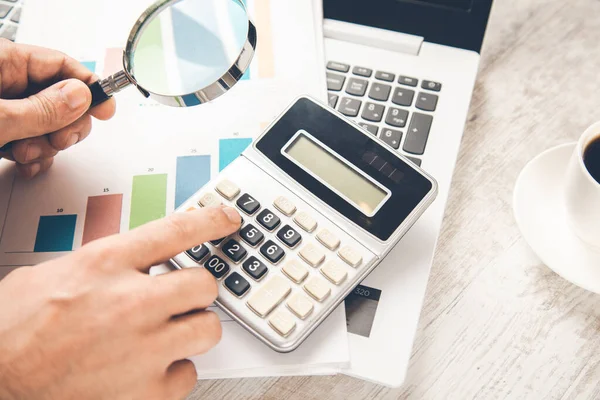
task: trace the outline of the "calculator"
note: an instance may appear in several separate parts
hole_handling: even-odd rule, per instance
[[[294,101],[243,154],[179,208],[176,212],[184,212],[192,208],[226,205],[237,208],[242,216],[241,229],[230,236],[196,246],[170,260],[175,268],[204,267],[219,281],[219,293],[216,303],[221,309],[259,339],[277,352],[288,352],[296,349],[369,273],[378,265],[436,197],[437,185],[434,179],[373,135],[333,110],[308,97],[301,97]]]

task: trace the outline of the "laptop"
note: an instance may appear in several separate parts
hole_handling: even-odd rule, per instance
[[[404,380],[410,358],[437,241],[478,69],[481,48],[493,0],[375,0],[365,1],[323,0],[324,27],[328,93],[330,105],[435,177],[439,184],[439,195],[434,204],[396,247],[388,257],[346,300],[347,325],[350,338],[351,366],[343,373],[389,386],[400,386]]]

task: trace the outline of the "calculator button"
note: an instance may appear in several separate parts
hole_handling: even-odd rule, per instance
[[[282,272],[289,278],[296,283],[300,283],[304,281],[308,275],[308,270],[297,260],[291,260],[286,263],[282,269]]]
[[[392,103],[402,106],[411,106],[415,93],[413,90],[397,87],[394,92],[392,98]]]
[[[286,303],[287,307],[297,316],[301,319],[304,319],[311,314],[314,308],[312,301],[304,295],[300,293],[295,293]]]
[[[327,73],[327,86],[328,90],[336,91],[340,91],[341,90],[343,86],[345,81],[345,77],[344,76],[328,72]]]
[[[205,193],[200,199],[198,204],[203,207],[212,207],[221,205],[222,203],[219,197],[215,193],[209,192],[210,193]]]
[[[226,179],[217,184],[215,190],[220,194],[226,199],[231,201],[239,195],[240,191],[239,187],[229,180]]]
[[[430,111],[432,112],[436,110],[438,100],[438,96],[433,94],[427,93],[419,93],[416,104],[415,106],[420,109],[426,111]]]
[[[428,89],[429,90],[438,92],[441,90],[442,86],[442,84],[437,82],[425,80],[422,83],[421,87],[424,89]]]
[[[259,224],[269,231],[272,231],[279,226],[281,221],[279,217],[277,217],[274,213],[267,209],[265,209],[256,217]]]
[[[204,267],[218,280],[222,279],[229,271],[230,269],[229,265],[222,259],[214,254],[204,263]]]
[[[359,100],[346,97],[343,97],[340,102],[338,109],[341,113],[347,116],[353,117],[357,116],[362,103]]]
[[[261,317],[265,317],[279,304],[288,296],[291,291],[291,287],[287,280],[280,276],[275,275],[265,284],[248,300],[247,305],[256,313]]]
[[[264,277],[267,274],[268,270],[267,266],[263,263],[257,258],[251,255],[242,265],[242,269],[251,277],[255,280],[258,281]]]
[[[288,225],[286,225],[278,231],[277,236],[285,245],[293,249],[302,239],[301,235],[298,232]]]
[[[234,272],[225,279],[224,284],[227,289],[237,297],[241,297],[247,293],[250,288],[250,285],[247,280],[238,273]]]
[[[287,337],[295,329],[296,325],[293,316],[287,310],[282,309],[275,312],[269,319],[269,325],[282,336]]]
[[[255,247],[259,244],[264,240],[264,234],[260,231],[252,224],[249,224],[240,230],[239,234],[242,240],[249,244],[250,246]]]
[[[362,260],[362,256],[355,250],[351,246],[342,247],[338,253],[341,259],[343,260],[351,266],[355,268],[361,264]]]
[[[384,142],[390,146],[395,149],[399,149],[400,144],[403,133],[401,131],[385,128],[382,132],[380,136],[383,142]]]
[[[236,205],[245,213],[249,215],[253,215],[260,207],[260,203],[255,199],[246,193],[237,200]]]
[[[329,260],[321,269],[321,273],[330,281],[336,285],[340,285],[347,277],[347,273],[342,265],[338,262],[334,260]]]
[[[395,75],[389,72],[377,71],[375,74],[375,78],[381,80],[387,81],[389,82],[393,82],[395,78]]]
[[[209,249],[204,245],[199,245],[191,249],[186,252],[189,256],[197,262],[201,262],[209,253]]]
[[[389,110],[386,117],[386,124],[396,127],[405,127],[407,122],[408,116],[409,115],[408,111],[392,107]]]
[[[362,118],[369,121],[375,122],[379,122],[382,120],[385,109],[383,105],[371,103],[367,103],[363,110],[362,114]]]
[[[295,220],[296,224],[309,233],[314,231],[315,230],[317,226],[317,222],[309,215],[305,212],[300,212],[294,217],[294,222]]]
[[[324,279],[317,277],[312,277],[304,286],[305,291],[315,299],[320,302],[324,301],[330,294],[331,290],[328,283]]]
[[[221,244],[225,238],[225,237],[211,241],[210,242],[212,245],[217,246]]]
[[[330,250],[334,251],[339,247],[340,243],[340,242],[339,238],[332,233],[327,229],[322,229],[317,235],[317,240]]]
[[[284,257],[285,253],[283,249],[273,241],[269,240],[260,248],[260,253],[269,261],[274,264],[276,264]]]
[[[279,196],[274,202],[274,206],[281,212],[288,217],[294,214],[296,210],[296,206],[289,200],[283,196]]]
[[[313,244],[309,243],[303,247],[303,248],[299,253],[300,257],[310,265],[313,267],[317,267],[324,261],[325,257],[325,253],[321,249],[317,247]]]
[[[247,255],[247,251],[235,240],[232,239],[223,245],[221,249],[224,254],[230,259],[236,263],[238,263]]]
[[[418,79],[406,76],[399,76],[398,83],[413,87],[416,87],[418,83]]]

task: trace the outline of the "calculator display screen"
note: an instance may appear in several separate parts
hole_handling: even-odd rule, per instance
[[[350,165],[321,144],[312,139],[301,131],[284,150],[288,157],[311,173],[318,179],[332,188],[366,215],[374,215],[389,196],[389,193]]]

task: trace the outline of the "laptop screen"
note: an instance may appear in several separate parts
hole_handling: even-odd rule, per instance
[[[342,0],[323,0],[324,14],[325,18],[347,22],[415,35],[423,37],[425,41],[479,52],[481,47],[493,0],[362,0],[358,1]]]

